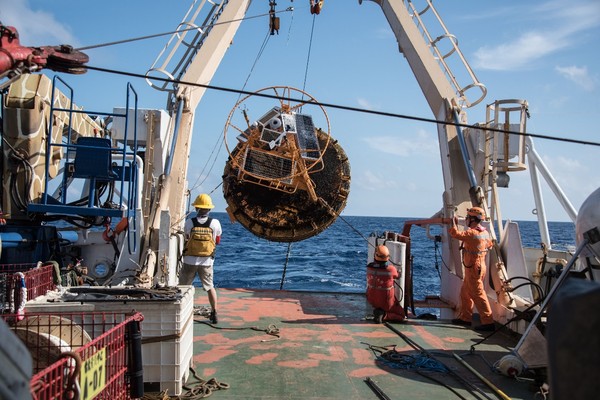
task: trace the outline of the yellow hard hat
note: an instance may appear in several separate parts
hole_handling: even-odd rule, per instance
[[[467,215],[475,217],[481,220],[484,220],[485,218],[485,212],[482,208],[478,207],[474,207],[467,209]]]
[[[207,194],[199,194],[201,195],[197,196],[193,204],[192,204],[195,208],[204,209],[213,209],[214,207],[211,197]]]
[[[384,245],[380,245],[376,247],[375,252],[374,259],[377,261],[384,262],[389,260],[390,256],[390,254],[388,248]]]

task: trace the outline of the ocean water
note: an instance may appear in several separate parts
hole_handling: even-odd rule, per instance
[[[212,212],[211,216],[220,220],[223,228],[221,243],[217,247],[214,282],[216,287],[229,288],[279,289],[283,283],[283,289],[294,290],[341,292],[364,292],[366,285],[366,269],[368,246],[366,239],[372,234],[381,234],[385,231],[401,232],[405,221],[420,218],[342,216],[326,230],[312,238],[291,244],[271,242],[254,236],[238,223],[230,223],[226,213]],[[412,243],[411,252],[414,257],[413,274],[414,296],[421,299],[425,294],[439,293],[439,275],[436,265],[441,266],[441,256],[433,241],[427,238],[425,230],[414,226],[411,231]],[[552,246],[557,249],[575,245],[574,224],[567,222],[554,222],[549,224]],[[523,244],[529,247],[539,247],[540,239],[536,222],[528,221],[519,223]],[[433,228],[431,234],[437,234]],[[197,279],[194,284],[200,286]]]

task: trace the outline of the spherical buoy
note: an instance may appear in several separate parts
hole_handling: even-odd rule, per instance
[[[223,174],[223,193],[228,205],[227,210],[231,218],[237,221],[258,237],[277,242],[291,242],[303,240],[322,232],[334,222],[346,205],[350,187],[350,166],[348,158],[339,143],[330,137],[328,116],[322,106],[318,106],[322,114],[316,117],[300,110],[309,103],[317,103],[312,97],[300,90],[287,87],[270,87],[256,93],[272,91],[280,98],[278,106],[266,107],[264,97],[249,95],[236,104],[229,116],[225,130],[225,141],[229,155]],[[249,123],[248,110],[259,110],[265,114],[254,123]],[[235,145],[227,142],[227,133],[230,129],[237,132]],[[236,111],[244,109],[240,117]],[[256,108],[253,101],[262,104]],[[315,127],[322,123],[325,129]],[[293,101],[294,97],[306,100]]]

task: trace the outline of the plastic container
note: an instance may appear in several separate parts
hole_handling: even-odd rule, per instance
[[[142,313],[144,318],[141,324],[142,340],[142,361],[144,370],[143,377],[144,386],[150,391],[168,389],[170,395],[180,395],[184,384],[188,377],[193,355],[193,312],[194,286],[180,286],[182,297],[176,300],[132,300],[76,302],[59,302],[54,297],[53,302],[48,302],[51,295],[41,297],[26,305],[26,312],[51,312],[55,314],[59,313],[80,312],[91,312],[128,313],[133,311]],[[95,332],[87,332],[94,337]],[[111,290],[119,290],[112,287]]]

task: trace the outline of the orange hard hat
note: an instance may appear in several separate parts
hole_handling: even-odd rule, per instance
[[[388,248],[384,245],[378,245],[375,250],[374,259],[377,261],[384,262],[389,260],[390,256],[390,254]]]
[[[482,208],[478,207],[474,207],[467,209],[467,215],[475,217],[481,220],[484,220],[485,218],[485,212]]]

